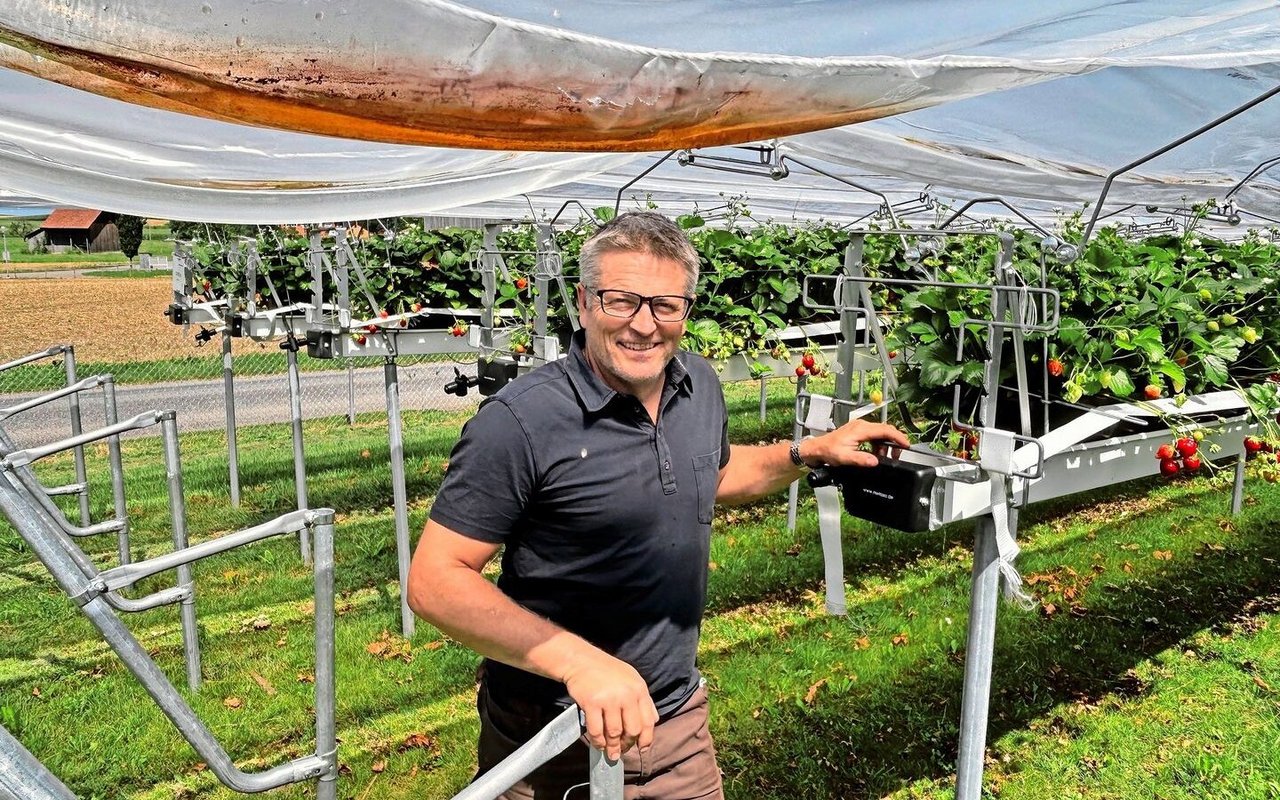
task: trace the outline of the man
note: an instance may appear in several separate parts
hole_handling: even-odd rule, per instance
[[[722,797],[720,776],[707,726],[706,695],[694,662],[704,604],[713,504],[742,502],[774,492],[801,476],[807,464],[874,464],[861,445],[873,439],[908,444],[892,426],[855,421],[821,437],[754,447],[728,444],[726,406],[717,376],[706,360],[678,349],[697,283],[699,258],[682,230],[658,213],[622,214],[594,234],[582,247],[577,302],[582,326],[565,358],[521,377],[487,400],[464,428],[412,562],[408,588],[410,606],[422,617],[486,657],[478,696],[480,773],[500,762],[573,700],[584,711],[588,741],[612,759],[624,757],[628,797],[685,799]],[[574,745],[504,797],[559,800],[587,779],[585,745]],[[505,548],[496,587],[480,573],[501,546]],[[586,797],[585,787],[567,795]]]

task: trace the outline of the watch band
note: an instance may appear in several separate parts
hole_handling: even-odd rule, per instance
[[[792,440],[790,447],[789,452],[791,462],[797,467],[805,470],[809,469],[809,465],[804,462],[800,454],[800,444],[802,439]]]

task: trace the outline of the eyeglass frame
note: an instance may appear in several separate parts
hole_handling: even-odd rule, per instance
[[[669,323],[682,322],[688,319],[692,311],[695,298],[691,296],[670,294],[647,296],[625,290],[593,288],[583,283],[583,288],[596,296],[601,313],[616,319],[633,319],[639,312],[641,308],[647,305],[651,315],[656,322]],[[638,299],[634,311],[628,315],[620,315],[609,312],[605,307],[603,297],[605,292],[614,292],[630,296]],[[653,301],[663,298],[678,298],[684,300],[687,304],[683,315],[676,319],[665,319],[659,318],[653,307]]]

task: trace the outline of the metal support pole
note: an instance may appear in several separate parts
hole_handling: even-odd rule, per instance
[[[851,281],[839,281],[836,301],[839,311],[840,334],[837,349],[838,369],[835,376],[835,399],[849,401],[852,397],[853,373],[855,358],[854,349],[856,344],[859,295],[859,285]],[[845,251],[843,274],[847,276],[861,276],[864,239],[860,236],[853,239]],[[833,410],[834,422],[838,427],[849,421],[850,409],[848,405],[838,403]]]
[[[621,760],[609,761],[603,751],[591,748],[589,752],[589,800],[614,800],[623,796],[624,771]]]
[[[228,327],[224,327],[222,338],[222,354],[225,410],[230,494],[232,507],[240,507],[240,486],[238,470],[238,453],[235,411],[234,377],[231,347],[233,341]]]
[[[1247,454],[1247,449],[1242,449],[1238,456],[1235,471],[1232,498],[1231,511],[1232,515],[1236,515],[1240,514],[1243,508],[1243,492]]]
[[[297,341],[290,337],[280,344],[286,353],[291,412],[295,485],[298,511],[307,509],[309,503],[307,489],[303,442],[300,380],[297,359]],[[304,565],[311,565],[311,552],[309,532],[305,529],[300,532],[300,548]]]
[[[956,800],[980,800],[987,729],[1000,576],[996,531],[993,518],[988,515],[978,519],[976,529],[969,622],[962,704],[956,788]],[[1011,529],[1016,526],[1017,511],[1009,510]]]
[[[129,546],[129,527],[119,435],[112,435],[107,439],[112,485],[114,514],[121,526],[118,532],[118,546],[119,562],[122,566],[131,562]],[[114,381],[110,376],[106,376],[102,385],[104,396],[104,417],[106,426],[110,427],[118,423]]]
[[[404,451],[399,397],[397,364],[394,358],[388,356],[384,363],[384,372],[390,451],[390,461],[392,477],[393,500],[402,622],[402,634],[407,638],[413,637],[415,628],[415,617],[408,604],[407,585],[411,551],[408,525],[407,496],[404,465]]]
[[[799,439],[804,433],[803,415],[806,411],[804,406],[805,388],[807,381],[805,377],[799,376],[796,383],[796,395],[794,404],[793,441]],[[788,486],[787,530],[793,532],[796,528],[798,512],[799,490],[800,480],[795,480]]]
[[[185,509],[185,498],[182,480],[175,411],[166,411],[161,416],[161,424],[172,521],[172,532],[175,552],[187,549],[188,543]],[[201,663],[196,620],[194,589],[190,565],[183,564],[176,568],[178,585],[193,588],[181,602],[182,635],[186,660],[188,686],[194,693],[201,687]]]
[[[348,357],[346,367],[348,383],[347,390],[347,417],[349,425],[354,425],[356,416],[354,380],[354,360]]]
[[[335,644],[334,569],[334,517],[331,510],[318,515],[315,527],[314,597],[315,607],[314,615],[316,644],[315,681],[316,755],[327,763],[328,770],[319,777],[317,787],[317,800],[336,800],[337,772],[335,706]]]
[[[0,800],[76,800],[75,795],[12,735],[0,725]]]
[[[91,514],[84,446],[77,446],[74,450],[74,467],[77,483],[83,487],[79,495],[80,523],[84,526],[91,525]],[[72,436],[78,436],[82,431],[82,422],[81,409],[78,394],[74,393],[68,396],[70,423]],[[68,386],[77,382],[74,348],[68,344],[64,351],[64,366]]]
[[[762,377],[759,380],[759,418],[762,423],[766,420],[768,399],[766,378]]]

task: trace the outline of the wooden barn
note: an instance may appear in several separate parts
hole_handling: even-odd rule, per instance
[[[115,213],[88,209],[59,208],[54,210],[41,226],[26,236],[28,251],[66,252],[72,250],[80,250],[87,253],[119,251],[120,245]]]

